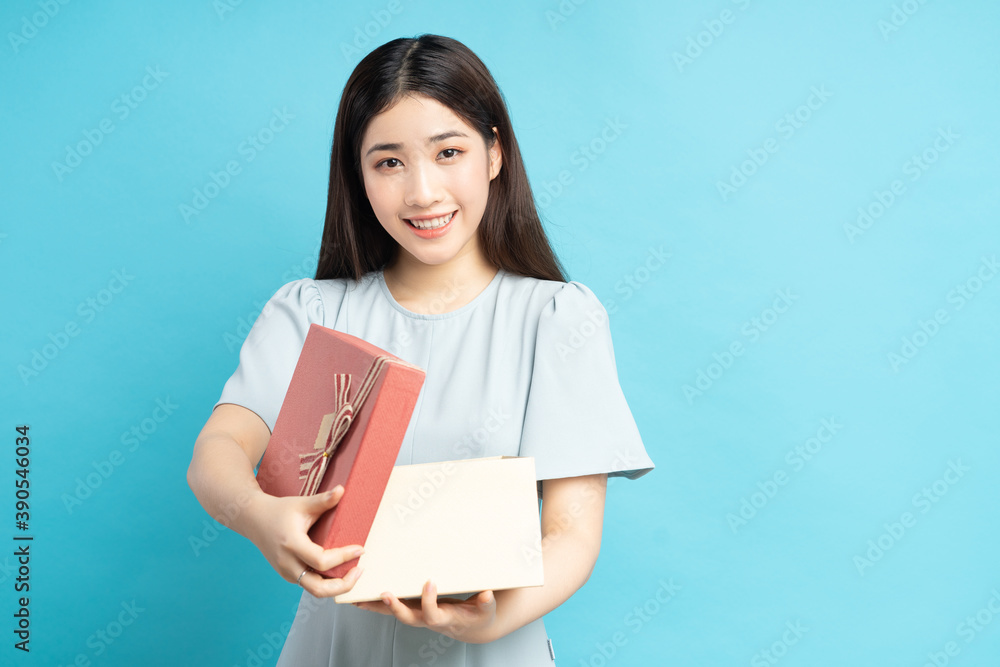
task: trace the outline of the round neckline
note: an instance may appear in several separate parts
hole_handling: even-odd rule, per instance
[[[454,310],[441,313],[416,313],[404,307],[398,303],[385,282],[383,270],[377,271],[377,280],[383,294],[390,305],[396,310],[406,316],[415,319],[433,320],[446,319],[463,314],[473,309],[491,293],[495,291],[504,273],[503,269],[498,269],[491,281],[470,301],[464,305]]]

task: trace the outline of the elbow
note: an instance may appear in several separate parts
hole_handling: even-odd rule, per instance
[[[595,568],[599,553],[599,544],[596,551],[593,555],[589,562],[589,566],[583,574],[581,582],[579,588],[582,588],[589,580]]]
[[[574,590],[578,590],[584,586],[588,582],[596,567],[600,549],[600,541],[595,542],[590,539],[581,539],[576,546],[575,553],[582,555],[583,559],[576,570],[576,586]]]
[[[189,487],[197,498],[199,497],[200,485],[199,464],[196,443],[195,450],[186,472],[186,480]]]
[[[600,552],[602,539],[602,531],[599,527],[598,530],[594,531],[585,539],[585,543],[581,551],[587,554],[586,566],[580,586],[581,587],[588,582],[596,567]]]

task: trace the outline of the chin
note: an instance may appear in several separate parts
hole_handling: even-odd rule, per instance
[[[408,251],[411,256],[420,263],[431,266],[437,266],[446,264],[457,257],[458,253],[456,252],[444,253],[414,253]]]
[[[414,259],[425,265],[436,266],[446,264],[463,254],[463,250],[468,248],[470,242],[474,242],[475,236],[468,238],[463,244],[457,244],[454,239],[447,239],[446,243],[442,243],[435,246],[429,243],[419,244],[400,244],[401,249]]]

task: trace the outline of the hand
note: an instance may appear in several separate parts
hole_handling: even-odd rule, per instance
[[[416,627],[425,627],[456,640],[468,643],[486,643],[495,640],[496,600],[492,591],[484,591],[466,600],[455,598],[437,598],[436,587],[429,580],[424,586],[421,599],[403,601],[388,592],[382,594],[383,601],[355,602],[355,606],[375,612],[394,616],[403,623]]]
[[[337,505],[345,490],[339,485],[333,491],[307,496],[277,497],[262,493],[255,498],[253,519],[248,531],[248,536],[278,573],[287,581],[299,584],[315,597],[331,597],[349,591],[360,577],[361,569],[355,565],[343,579],[325,577],[318,573],[357,557],[364,551],[362,545],[352,545],[324,550],[309,537],[308,530],[323,513]],[[299,575],[308,569],[299,581]]]

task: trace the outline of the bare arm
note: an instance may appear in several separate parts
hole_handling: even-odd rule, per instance
[[[261,418],[251,411],[238,405],[222,404],[214,410],[196,440],[192,459],[187,472],[188,484],[203,507],[214,519],[250,539],[247,513],[241,511],[263,492],[255,480],[253,469],[262,456],[270,437],[268,428]]]
[[[600,474],[586,476],[544,480],[541,522],[541,556],[544,564],[545,584],[540,587],[526,587],[496,591],[496,619],[488,641],[498,639],[545,615],[562,604],[587,582],[597,560],[601,544],[607,475]]]
[[[296,582],[305,568],[324,571],[358,556],[361,545],[352,545],[324,550],[308,537],[308,530],[321,514],[337,504],[343,493],[342,486],[330,492],[304,497],[279,498],[262,492],[252,470],[262,456],[270,438],[270,431],[261,418],[251,410],[234,404],[220,404],[213,412],[196,440],[186,480],[204,509],[218,521],[252,541],[278,573],[287,581]],[[343,579],[327,579],[315,572],[307,572],[300,580],[301,586],[317,597],[333,596],[351,590],[361,571],[355,566]]]

